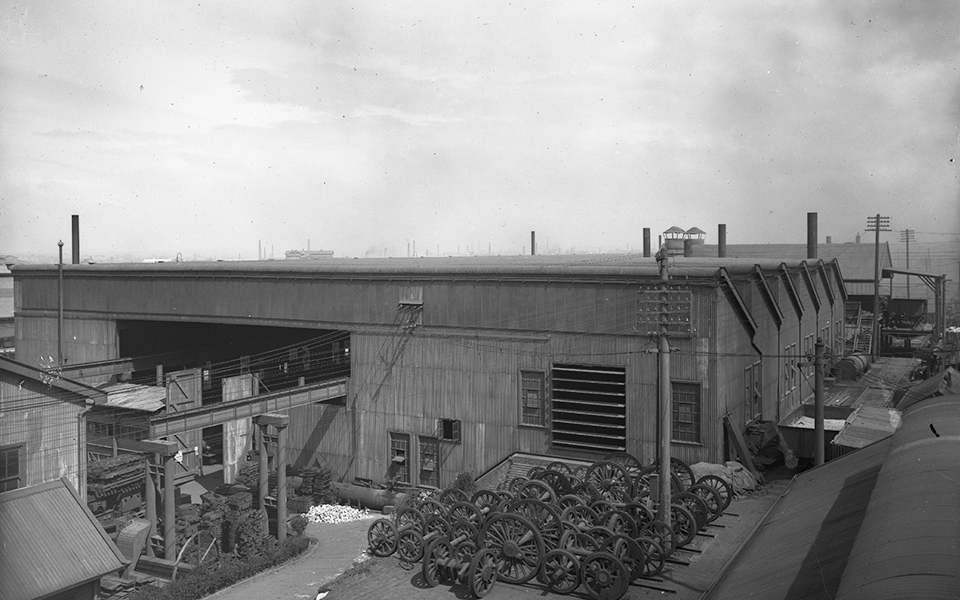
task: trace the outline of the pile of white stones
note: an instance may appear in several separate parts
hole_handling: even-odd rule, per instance
[[[348,506],[324,504],[311,507],[305,515],[310,522],[317,523],[343,523],[372,517],[368,509],[357,509]]]

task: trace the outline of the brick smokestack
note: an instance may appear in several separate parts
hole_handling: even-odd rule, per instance
[[[811,213],[807,213],[807,259],[816,259],[818,254],[818,234],[817,230],[818,226],[817,217],[818,217],[817,213],[813,212]]]
[[[72,264],[80,264],[80,238],[79,215],[72,215]]]
[[[718,224],[718,258],[726,258],[726,224]]]
[[[643,229],[643,256],[647,258],[651,257],[651,230],[648,226]]]

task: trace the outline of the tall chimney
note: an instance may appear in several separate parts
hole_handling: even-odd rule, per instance
[[[693,254],[692,248],[694,239],[687,238],[683,240],[683,257],[691,257]]]
[[[807,259],[817,259],[818,250],[817,213],[813,212],[807,214]]]
[[[72,215],[72,264],[80,264],[80,238],[79,219],[79,215]]]
[[[826,236],[825,239],[825,243],[828,244],[832,244],[832,237],[830,236]]]
[[[858,244],[861,242],[861,237],[859,232],[857,232],[855,239],[855,243]]]
[[[718,224],[718,258],[726,258],[726,224]]]
[[[647,258],[651,257],[651,230],[648,226],[642,229],[643,233],[643,257]]]
[[[535,231],[531,231],[531,255],[536,255],[536,246],[535,235]]]

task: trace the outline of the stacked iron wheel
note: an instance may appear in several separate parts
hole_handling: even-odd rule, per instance
[[[729,504],[733,492],[723,479],[710,475],[695,481],[692,471],[681,461],[671,459],[671,505],[667,513],[670,522],[657,521],[657,499],[650,494],[650,475],[657,471],[657,465],[645,466],[628,453],[615,453],[586,467],[571,468],[561,461],[529,469],[526,477],[514,477],[497,490],[480,490],[468,499],[460,490],[447,490],[374,522],[367,533],[371,553],[379,557],[395,554],[405,562],[420,562],[424,584],[432,587],[444,582],[464,584],[476,598],[487,595],[497,580],[522,585],[535,579],[555,593],[568,594],[582,587],[593,599],[614,600],[623,596],[633,580],[659,576],[674,551],[689,544],[698,531],[717,518]]]

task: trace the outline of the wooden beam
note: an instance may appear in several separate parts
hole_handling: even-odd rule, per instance
[[[733,441],[736,450],[739,456],[741,464],[750,471],[758,483],[763,484],[765,483],[763,476],[756,470],[742,434],[731,422],[729,415],[724,415],[723,420],[728,433]]]
[[[237,420],[291,409],[300,406],[337,399],[347,395],[348,378],[342,378],[259,396],[253,396],[239,400],[212,404],[186,410],[176,413],[150,418],[150,435],[154,438],[166,437],[202,428]]]

